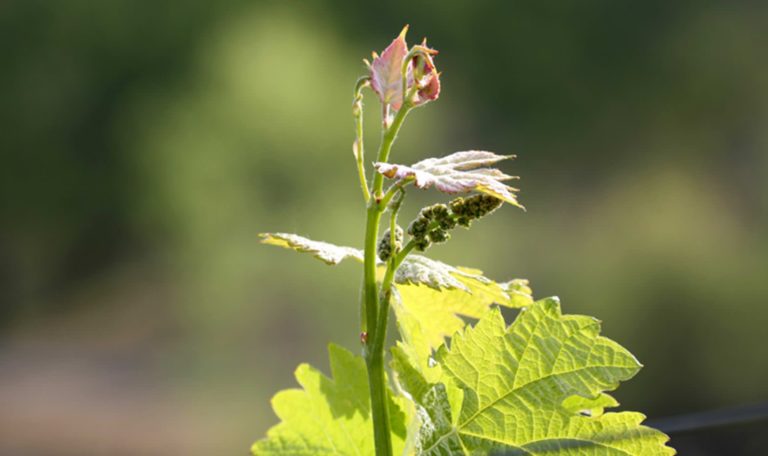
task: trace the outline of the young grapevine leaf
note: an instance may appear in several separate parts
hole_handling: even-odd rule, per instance
[[[450,336],[466,325],[461,317],[479,318],[486,313],[490,305],[496,303],[504,306],[517,308],[528,305],[532,302],[531,291],[525,280],[516,280],[501,284],[493,281],[482,275],[482,271],[467,268],[455,267],[418,255],[411,255],[398,270],[396,276],[397,288],[400,299],[395,301],[393,305],[400,324],[400,330],[406,342],[419,338],[430,350],[438,347],[444,342],[444,338]],[[417,330],[421,333],[417,338],[413,333]]]
[[[503,182],[517,177],[505,174],[496,168],[487,167],[503,160],[513,158],[513,156],[505,156],[485,151],[462,151],[440,158],[429,158],[410,166],[377,162],[375,166],[377,172],[391,179],[396,179],[400,180],[412,178],[417,188],[427,188],[434,186],[439,190],[447,194],[465,193],[476,191],[491,195],[515,206],[522,207],[517,200],[515,193],[517,189],[508,186]]]
[[[464,394],[459,413],[451,414],[449,427],[442,418],[432,433],[421,435],[416,447],[422,455],[455,454],[486,454],[491,451],[505,451],[509,454],[528,455],[673,455],[675,450],[665,446],[667,435],[642,425],[644,415],[635,412],[602,413],[602,408],[617,404],[603,392],[615,389],[619,382],[631,378],[641,368],[636,359],[620,345],[599,335],[599,322],[586,316],[563,316],[557,299],[545,299],[534,303],[522,312],[508,329],[499,310],[493,308],[474,328],[470,327],[453,335],[449,349],[443,346],[437,355],[442,377],[441,384],[459,388]],[[447,388],[444,398],[430,398],[421,405],[425,408],[436,407],[443,411],[450,402]],[[412,381],[401,381],[401,388],[414,388],[413,395],[422,395],[431,388]],[[413,378],[413,372],[399,367],[398,378]],[[585,416],[581,410],[595,411],[594,416]]]
[[[295,234],[281,233],[261,233],[262,243],[292,249],[299,252],[304,252],[311,253],[315,258],[319,259],[329,265],[335,265],[347,258],[352,258],[363,263],[363,252],[355,248],[340,246],[320,241],[314,241],[304,237]]]
[[[384,104],[391,104],[395,110],[399,110],[403,102],[402,83],[402,75],[401,71],[405,57],[408,53],[408,48],[405,38],[408,28],[406,25],[395,40],[382,52],[381,57],[374,52],[372,64],[370,64],[371,82],[372,89],[377,93]]]
[[[250,450],[257,456],[369,455],[374,454],[374,442],[366,367],[363,359],[332,343],[329,349],[332,379],[325,377],[322,373],[306,364],[300,365],[295,372],[296,378],[303,389],[293,389],[281,391],[274,396],[272,403],[275,412],[282,421],[268,431],[266,438],[255,443]],[[393,446],[398,453],[403,450],[405,434],[404,416],[395,402],[390,401],[390,410]]]
[[[504,296],[505,292],[499,285],[482,275],[482,271],[468,268],[455,267],[421,255],[411,254],[404,261],[395,274],[395,282],[399,284],[423,284],[435,290],[452,290],[457,289],[471,293],[474,286],[485,285],[500,297]]]

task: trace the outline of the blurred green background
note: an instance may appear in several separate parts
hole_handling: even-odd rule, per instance
[[[442,73],[442,98],[410,115],[392,157],[403,163],[474,147],[519,156],[504,169],[522,177],[520,198],[528,213],[508,207],[428,253],[444,261],[483,269],[493,279],[529,278],[537,296],[559,295],[567,312],[592,314],[604,322],[604,333],[628,347],[647,366],[615,394],[625,407],[658,417],[768,400],[768,184],[768,3],[748,1],[422,2],[367,3],[338,0],[298,2],[9,0],[0,7],[0,455],[210,455],[241,454],[276,421],[268,402],[275,390],[293,386],[293,368],[304,360],[327,371],[326,344],[331,341],[357,349],[359,264],[326,267],[312,259],[258,244],[258,231],[286,231],[347,245],[362,244],[363,212],[352,155],[351,90],[372,50],[381,51],[407,22],[412,43],[428,35]],[[765,441],[738,427],[672,441],[688,454],[760,454]],[[366,96],[369,159],[378,142],[376,98]],[[425,203],[446,198],[433,192],[411,192],[403,221]]]

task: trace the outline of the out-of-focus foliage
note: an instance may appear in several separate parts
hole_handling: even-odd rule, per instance
[[[361,246],[363,230],[358,186],[350,146],[354,135],[350,111],[352,85],[367,69],[356,60],[408,22],[413,35],[427,35],[439,50],[444,93],[426,115],[414,111],[392,155],[393,162],[412,163],[444,151],[476,146],[518,156],[513,173],[524,177],[525,214],[509,211],[483,222],[471,233],[456,232],[451,245],[433,247],[429,254],[457,264],[468,256],[491,277],[528,277],[541,295],[560,294],[569,313],[587,313],[607,322],[605,331],[645,362],[646,368],[616,396],[629,409],[642,409],[652,417],[765,399],[768,371],[763,326],[768,317],[768,177],[768,62],[764,57],[768,7],[758,2],[581,2],[568,5],[537,2],[447,2],[436,5],[399,1],[379,5],[332,0],[285,4],[281,2],[153,2],[114,0],[104,2],[13,0],[0,5],[0,157],[0,360],[3,376],[0,385],[0,450],[18,453],[81,454],[107,448],[114,454],[204,454],[240,451],[274,420],[265,406],[272,392],[292,383],[289,373],[302,360],[323,367],[325,341],[356,347],[359,265],[349,261],[334,271],[258,246],[257,233],[276,229],[306,233],[325,240]],[[689,452],[759,454],[759,442],[735,429],[721,448],[721,433],[709,433]],[[434,196],[412,191],[406,213]],[[380,113],[366,109],[367,131],[375,132]],[[302,277],[300,285],[276,279],[289,275]],[[487,240],[504,236],[503,252]],[[366,148],[376,148],[378,137],[369,135]],[[174,429],[159,437],[156,428]]]

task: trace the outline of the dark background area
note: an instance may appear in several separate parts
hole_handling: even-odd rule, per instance
[[[407,22],[411,44],[426,36],[437,50],[444,91],[439,100],[410,115],[392,158],[403,163],[474,147],[519,156],[505,170],[520,177],[521,199],[528,212],[507,208],[429,254],[446,262],[480,268],[495,279],[529,278],[536,296],[560,295],[565,312],[592,314],[603,321],[604,333],[633,351],[646,367],[615,393],[623,408],[641,411],[654,418],[768,401],[768,348],[764,337],[768,314],[768,38],[768,4],[761,2],[411,2],[365,3],[337,0],[303,2],[10,0],[0,6],[0,454],[38,455],[241,454],[275,422],[268,399],[279,389],[293,386],[292,369],[305,360],[327,371],[326,344],[331,341],[356,349],[359,265],[328,266],[257,243],[258,231],[289,231],[340,244],[362,245],[363,215],[352,155],[351,90],[371,50],[381,51]],[[768,443],[766,421],[686,434],[670,442],[683,454],[761,454]],[[374,96],[365,98],[368,150],[377,146],[378,112]],[[405,218],[442,195],[419,191],[404,210]]]

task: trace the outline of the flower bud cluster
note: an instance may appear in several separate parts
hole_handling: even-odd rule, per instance
[[[458,225],[468,228],[473,220],[477,219],[489,214],[502,205],[503,201],[495,197],[483,194],[478,194],[465,199],[461,197],[457,198],[447,204],[437,204],[425,207],[420,212],[417,218],[412,221],[407,230],[415,243],[415,248],[420,251],[425,251],[432,243],[442,243],[450,239],[449,231]]]
[[[447,205],[443,204],[435,204],[421,209],[417,218],[412,221],[408,228],[408,232],[415,242],[415,248],[422,251],[429,247],[431,243],[439,243],[447,241],[451,236],[446,231],[456,226],[452,215]]]
[[[464,227],[469,228],[471,224],[472,220],[478,219],[491,213],[503,204],[502,200],[492,196],[484,194],[479,194],[465,199],[460,197],[450,202],[451,211],[456,215],[456,223]]]
[[[395,235],[395,243],[393,247],[391,240],[391,233],[389,229],[386,230],[379,241],[377,249],[377,254],[380,260],[386,262],[392,257],[393,253],[395,254],[399,253],[402,248],[403,236],[403,232],[402,227],[396,226]]]

